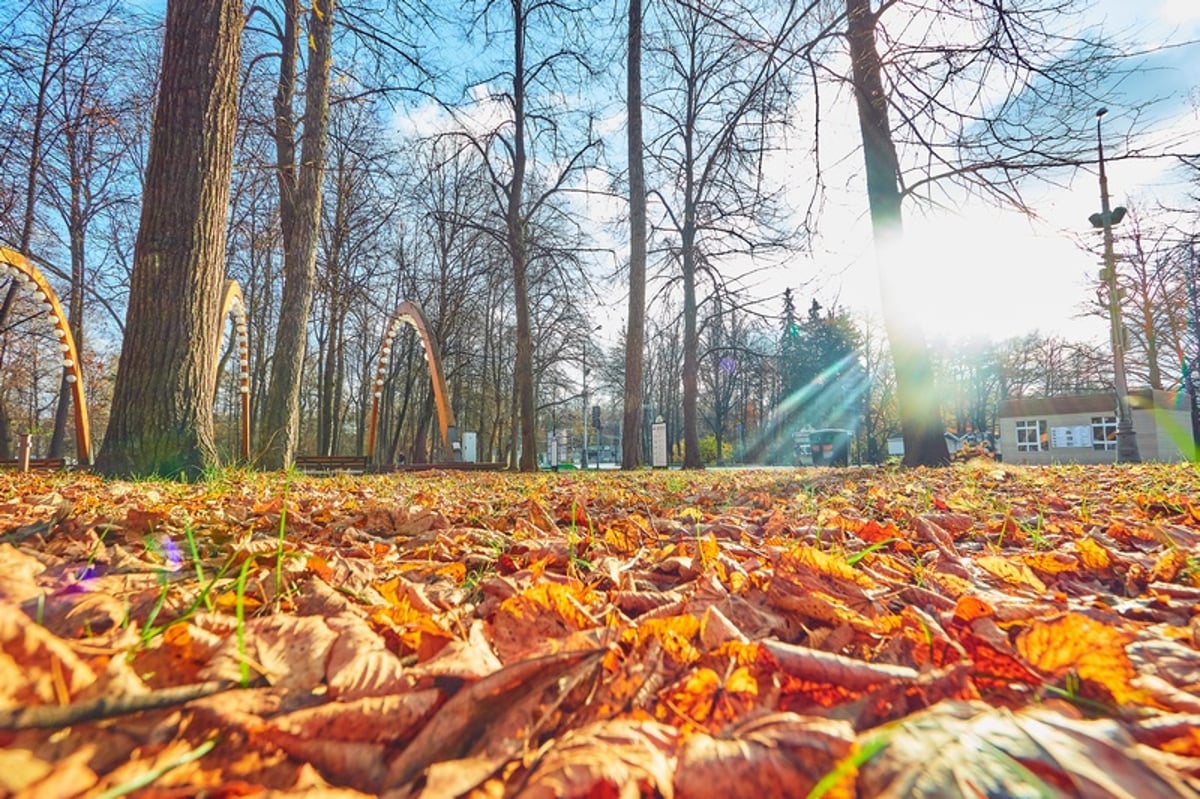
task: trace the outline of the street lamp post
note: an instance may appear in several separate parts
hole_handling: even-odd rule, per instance
[[[1116,262],[1114,252],[1112,227],[1123,219],[1126,212],[1124,207],[1110,208],[1110,203],[1101,129],[1101,119],[1107,112],[1107,108],[1100,108],[1096,113],[1096,123],[1101,203],[1101,213],[1090,215],[1089,220],[1093,226],[1103,230],[1104,264],[1102,275],[1108,294],[1114,367],[1114,379],[1117,396],[1117,462],[1141,462],[1135,434],[1129,401],[1124,359],[1125,337],[1121,318],[1119,289],[1116,278]]]

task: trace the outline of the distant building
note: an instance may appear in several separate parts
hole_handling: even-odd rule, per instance
[[[1041,398],[1016,398],[998,402],[999,452],[1004,462],[1017,464],[1084,463],[1112,463],[1116,461],[1117,404],[1114,393],[1088,393]],[[1192,443],[1189,397],[1185,392],[1139,389],[1130,392],[1129,397],[1139,454],[1143,461],[1179,461],[1188,459]]]

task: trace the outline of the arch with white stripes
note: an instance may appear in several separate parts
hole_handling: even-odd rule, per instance
[[[416,304],[407,300],[400,303],[386,327],[374,379],[371,409],[368,420],[366,455],[373,463],[376,449],[379,408],[382,391],[394,340],[403,325],[407,324],[416,330],[424,346],[425,357],[430,369],[434,396],[443,447],[453,461],[460,460],[461,452],[457,446],[457,431],[454,414],[450,405],[438,346],[424,319],[424,315]]]
[[[30,296],[39,312],[36,318],[50,327],[52,335],[57,339],[62,361],[63,376],[70,385],[72,394],[78,463],[82,466],[91,466],[93,457],[88,412],[82,371],[77,347],[65,314],[56,294],[39,269],[21,252],[0,246],[0,277],[12,278],[20,289]]]
[[[214,358],[214,370],[219,369],[221,352],[225,342],[225,324],[231,323],[235,340],[238,365],[238,389],[240,397],[240,457],[244,463],[250,460],[251,420],[247,308],[240,285],[236,280],[229,279],[225,281],[222,299],[219,328],[216,336]]]

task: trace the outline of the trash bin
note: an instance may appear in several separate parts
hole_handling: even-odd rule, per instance
[[[838,429],[811,430],[808,435],[811,455],[812,465],[817,466],[849,466],[849,451],[852,434],[850,430]]]

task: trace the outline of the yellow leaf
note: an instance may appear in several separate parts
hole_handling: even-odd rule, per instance
[[[1021,556],[1022,563],[1035,570],[1047,574],[1055,575],[1078,570],[1079,559],[1065,553],[1055,552],[1044,552],[1042,553],[1030,553]]]
[[[700,631],[700,621],[695,615],[683,615],[654,619],[649,619],[639,624],[637,628],[625,630],[621,640],[638,646],[652,638],[657,640],[667,654],[679,664],[689,664],[699,659],[700,653],[695,644]]]
[[[1084,566],[1092,571],[1104,571],[1110,569],[1112,564],[1110,555],[1105,548],[1090,538],[1083,538],[1075,542],[1076,549]]]
[[[1007,558],[998,556],[981,556],[975,560],[975,563],[996,577],[1012,585],[1028,587],[1039,593],[1046,592],[1046,586],[1032,571],[1026,564],[1018,564]]]

